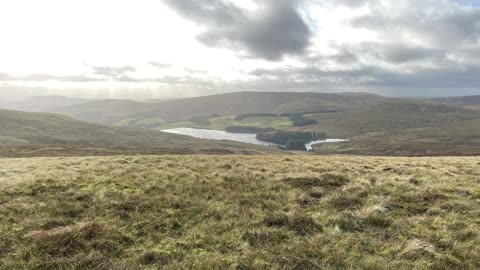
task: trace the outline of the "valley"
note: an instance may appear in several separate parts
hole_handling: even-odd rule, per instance
[[[408,156],[443,155],[478,155],[480,151],[480,131],[477,124],[480,119],[480,108],[476,106],[477,97],[457,97],[438,99],[412,99],[390,98],[371,94],[353,93],[328,94],[318,93],[288,93],[241,92],[193,98],[166,100],[158,102],[145,102],[122,100],[82,100],[74,99],[60,106],[55,102],[58,98],[41,97],[28,100],[23,105],[17,104],[17,108],[23,108],[27,105],[38,110],[66,115],[84,121],[111,126],[160,130],[183,128],[209,129],[222,131],[236,127],[264,129],[273,129],[290,132],[310,132],[325,133],[328,139],[345,139],[350,142],[339,144],[323,144],[313,148],[316,154],[351,154]]]

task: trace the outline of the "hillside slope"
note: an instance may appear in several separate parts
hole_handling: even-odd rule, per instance
[[[197,124],[189,122],[178,123],[178,125],[216,129],[223,129],[229,126],[248,126],[262,128],[267,128],[271,127],[283,130],[298,131],[312,131],[320,133],[326,133],[328,138],[350,139],[349,142],[330,144],[322,144],[315,148],[317,153],[328,154],[338,153],[388,155],[480,155],[480,110],[473,107],[460,107],[422,100],[398,99],[392,99],[361,108],[345,110],[334,113],[313,113],[302,116],[313,123],[305,126],[295,127],[288,117],[248,117],[242,120],[237,120],[233,117],[222,117],[212,118],[204,124]]]
[[[199,152],[206,153],[250,153],[275,152],[271,149],[252,145],[233,142],[202,140],[189,137],[165,133],[153,130],[106,126],[78,121],[65,116],[43,113],[32,113],[4,110],[0,110],[0,155],[14,156],[29,155],[43,155],[52,152],[59,152],[66,155],[73,155],[85,152],[85,154],[106,153],[195,153]]]
[[[463,106],[480,107],[480,95],[476,95],[474,96],[450,97],[442,98],[431,99],[429,100],[445,104],[457,106]]]
[[[452,123],[458,121],[470,120],[480,118],[480,110],[462,107],[452,106],[428,101],[395,99],[386,101],[366,108],[332,114],[315,114],[308,117],[319,122],[319,125],[307,127],[303,129],[322,129],[332,136],[349,137],[367,133],[383,131],[395,131],[423,127],[429,127],[440,124],[447,123]]]
[[[55,95],[49,96],[38,96],[29,98],[23,101],[12,102],[6,103],[0,103],[0,109],[5,109],[21,111],[34,112],[53,112],[61,108],[65,107],[72,106],[95,101],[96,100],[90,99],[73,98]]]
[[[128,125],[129,121],[148,120],[160,122],[171,122],[188,120],[193,117],[217,115],[225,116],[246,113],[263,113],[267,112],[280,113],[305,112],[330,109],[339,110],[345,110],[373,105],[385,99],[384,97],[368,94],[345,93],[341,94],[307,93],[242,92],[232,93],[183,99],[165,100],[159,103],[126,101],[127,100],[101,100],[58,108],[52,108],[52,112],[63,114],[82,120],[105,124],[123,124]]]
[[[282,93],[240,92],[186,99],[164,100],[158,103],[121,100],[102,100],[78,104],[54,109],[60,113],[88,121],[110,125],[159,129],[182,127],[195,127],[222,130],[230,126],[251,126],[261,128],[275,128],[283,130],[325,132],[329,138],[349,139],[351,142],[332,145],[321,145],[315,149],[320,153],[342,153],[388,155],[475,155],[480,153],[480,131],[476,125],[480,119],[480,109],[474,106],[476,97],[454,98],[437,100],[387,98],[370,94],[358,93],[325,94],[319,93]],[[276,113],[311,112],[301,117],[312,124],[297,127],[288,116],[278,116]],[[274,115],[260,115],[241,118],[234,117],[242,114],[269,113]],[[335,110],[335,113],[314,113],[323,110]]]
[[[426,101],[412,100],[396,100],[386,102],[369,108],[356,111],[333,114],[319,114],[311,117],[321,124],[310,128],[325,132],[330,136],[350,139],[349,142],[338,144],[317,145],[315,152],[326,154],[331,153],[355,154],[390,155],[424,156],[432,155],[480,155],[480,110],[448,105]]]
[[[315,156],[173,156],[159,156],[12,159],[0,159],[0,269],[72,269],[81,270],[104,269],[191,269],[206,270],[271,269],[334,270],[347,269],[370,270],[478,270],[480,265],[480,183],[479,158],[407,158]]]

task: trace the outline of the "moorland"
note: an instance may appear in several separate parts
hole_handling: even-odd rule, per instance
[[[0,269],[369,269],[430,269],[434,270],[475,269],[480,268],[480,159],[475,157],[400,158],[386,157],[279,155],[248,156],[188,155],[177,156],[164,155],[160,156],[127,156],[107,157],[0,159]]]

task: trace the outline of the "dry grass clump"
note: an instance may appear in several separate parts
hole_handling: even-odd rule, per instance
[[[283,156],[160,156],[12,159],[0,159],[0,269],[366,269],[371,270],[402,269],[480,269],[480,158],[415,158]]]

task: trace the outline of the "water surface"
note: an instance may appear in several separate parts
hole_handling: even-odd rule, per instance
[[[256,134],[246,133],[230,133],[225,131],[219,130],[214,130],[191,128],[176,128],[174,129],[161,130],[164,132],[183,135],[199,138],[205,139],[220,140],[228,140],[241,142],[259,145],[268,146],[275,146],[276,144],[269,142],[261,141],[256,138]],[[307,150],[311,150],[314,144],[343,142],[347,140],[337,139],[328,139],[324,140],[319,140],[308,143],[305,145]]]

